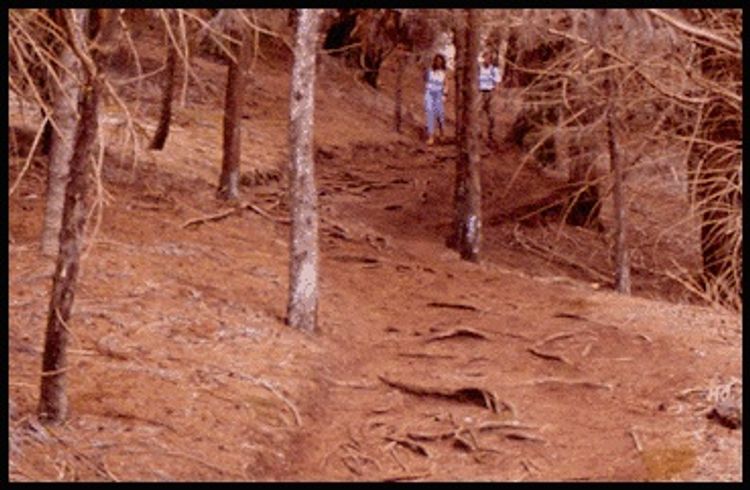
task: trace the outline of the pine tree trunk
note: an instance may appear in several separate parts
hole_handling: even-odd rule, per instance
[[[241,117],[244,104],[245,84],[245,73],[248,68],[251,38],[246,28],[242,29],[240,46],[235,50],[236,61],[229,59],[229,65],[225,98],[225,107],[223,125],[223,153],[222,168],[217,195],[220,199],[235,200],[239,198],[239,181],[241,154]]]
[[[89,72],[83,90],[80,106],[80,114],[72,157],[69,163],[69,180],[65,193],[59,253],[56,264],[49,307],[42,364],[42,373],[39,406],[38,410],[40,419],[48,422],[59,423],[66,418],[68,410],[66,387],[67,383],[67,346],[70,335],[69,324],[78,278],[80,256],[86,216],[87,173],[89,153],[97,133],[99,88],[93,74]]]
[[[59,248],[59,239],[66,187],[69,170],[68,166],[72,155],[75,139],[78,113],[79,81],[75,75],[81,71],[80,62],[69,46],[64,45],[58,59],[60,63],[59,83],[50,76],[48,82],[52,96],[53,112],[52,117],[57,127],[57,132],[50,123],[45,127],[45,131],[50,130],[50,142],[48,166],[47,194],[41,241],[41,251],[45,256],[54,257]],[[74,9],[73,14],[78,24],[83,25],[88,14],[85,9]]]
[[[468,62],[466,46],[467,29],[462,19],[458,18],[454,33],[454,39],[455,55],[454,59],[455,69],[455,136],[457,152],[454,181],[454,217],[450,232],[446,240],[446,244],[450,249],[459,250],[460,225],[461,216],[459,215],[460,203],[464,197],[462,190],[462,182],[464,182],[468,158],[465,151],[466,147],[463,132],[465,116],[464,91],[466,71],[465,67]]]
[[[455,69],[454,79],[455,87],[455,136],[457,144],[460,145],[464,117],[463,112],[465,106],[463,102],[463,85],[465,73],[464,68],[467,62],[466,49],[466,27],[460,19],[456,19],[458,24],[454,31],[454,41],[455,53],[454,57]]]
[[[167,52],[160,112],[159,123],[151,143],[150,148],[154,150],[162,150],[164,146],[169,133],[172,113],[172,106],[174,95],[174,88],[176,81],[176,77],[177,53],[176,48],[171,40],[167,38]]]
[[[509,36],[507,28],[502,34],[501,40],[498,47],[497,58],[497,64],[500,77],[501,81],[505,79],[505,71],[507,62],[506,59],[506,55],[508,50],[509,42]]]
[[[481,238],[481,190],[479,144],[479,126],[478,122],[479,110],[478,67],[479,45],[479,12],[475,9],[467,9],[467,62],[465,66],[464,87],[464,100],[466,107],[464,114],[463,138],[465,142],[462,160],[465,166],[465,172],[461,173],[462,180],[459,185],[459,193],[462,198],[456,201],[460,227],[458,248],[462,259],[478,263]]]
[[[314,172],[313,149],[315,66],[320,9],[300,9],[296,34],[290,100],[290,209],[291,217],[289,299],[286,321],[290,326],[311,332],[316,330],[318,303],[318,224],[317,195]]]
[[[394,101],[394,110],[395,128],[396,132],[401,133],[402,119],[403,119],[402,112],[402,103],[403,81],[404,70],[405,70],[407,54],[398,52],[396,55],[397,64],[396,75],[396,85]]]
[[[614,179],[613,188],[615,223],[615,290],[623,294],[631,294],[630,261],[627,238],[627,205],[624,193],[624,176],[622,160],[617,148],[616,140],[613,128],[613,107],[609,107],[607,115],[607,133],[610,164]]]
[[[606,116],[606,133],[610,163],[610,168],[613,175],[613,203],[615,219],[615,245],[614,249],[615,261],[615,290],[620,293],[630,295],[631,288],[630,260],[627,237],[627,203],[624,192],[624,171],[622,159],[618,149],[614,128],[615,120],[616,72],[610,72],[604,80],[604,91],[607,97]],[[601,67],[606,69],[611,58],[605,51],[601,59]]]

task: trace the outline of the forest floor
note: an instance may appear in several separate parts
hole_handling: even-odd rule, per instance
[[[204,85],[189,90],[186,107],[178,106],[165,151],[146,151],[135,165],[124,150],[107,152],[99,193],[107,201],[100,218],[94,212],[70,326],[75,338],[70,351],[70,418],[64,426],[44,427],[35,418],[44,330],[53,262],[39,251],[45,179],[43,160],[34,158],[9,202],[9,308],[10,480],[502,480],[741,480],[742,430],[730,430],[706,416],[717,399],[741,394],[741,316],[676,300],[674,287],[637,271],[634,296],[617,295],[597,272],[610,270],[606,237],[591,231],[562,227],[571,244],[565,263],[533,254],[531,244],[551,241],[558,224],[525,231],[510,224],[485,226],[481,264],[467,263],[443,245],[451,218],[455,150],[451,144],[426,147],[419,138],[419,76],[416,68],[409,84],[412,115],[401,135],[392,130],[392,98],[360,84],[334,60],[321,60],[315,130],[321,223],[321,295],[318,332],[310,335],[285,327],[289,230],[284,179],[272,179],[287,162],[288,56],[270,54],[252,73],[243,128],[243,206],[231,206],[214,198],[221,157],[221,101],[225,67],[199,58],[194,65]],[[504,196],[521,156],[511,147],[495,152],[483,151],[486,217],[497,212],[498,203],[520,203],[554,185],[554,177],[524,168]],[[124,136],[124,120],[115,105],[107,105],[103,122],[110,142]],[[154,128],[159,95],[157,81],[147,82],[142,110]],[[10,158],[10,184],[18,177],[26,158]],[[144,65],[161,63],[157,45]],[[11,106],[11,126],[24,127]],[[382,83],[387,88],[394,74],[386,70]]]

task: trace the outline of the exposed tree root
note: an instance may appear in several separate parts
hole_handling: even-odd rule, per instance
[[[359,262],[367,264],[376,264],[380,262],[377,258],[370,257],[366,256],[344,255],[338,255],[331,258],[336,261],[345,262]]]
[[[420,352],[399,352],[397,355],[400,357],[418,358],[439,359],[456,359],[457,356],[449,354],[435,354]]]
[[[426,343],[460,337],[466,337],[487,340],[490,338],[484,333],[475,329],[467,327],[457,327],[459,328],[452,329],[442,332],[440,332],[424,340],[425,344]]]
[[[422,479],[430,477],[433,474],[430,472],[425,472],[421,473],[417,473],[397,475],[389,476],[382,479],[382,481],[387,482],[409,481]]]
[[[544,352],[539,350],[534,347],[528,347],[527,351],[536,356],[543,359],[548,360],[552,360],[562,362],[568,365],[574,365],[562,355],[555,354]]]
[[[480,406],[491,410],[496,413],[499,412],[497,395],[490,391],[482,388],[472,387],[465,387],[453,389],[435,386],[421,386],[406,382],[390,379],[380,374],[379,379],[388,385],[414,395],[421,396],[428,396],[451,399],[461,402]],[[505,407],[510,407],[509,405],[501,401]]]
[[[394,443],[405,447],[416,454],[426,457],[430,458],[430,455],[426,448],[420,444],[415,442],[408,439],[391,436],[386,436],[386,440],[390,441]]]
[[[288,219],[284,218],[275,218],[259,207],[251,203],[246,202],[239,204],[235,207],[215,214],[199,217],[186,221],[182,226],[183,229],[193,225],[197,225],[212,221],[217,221],[225,218],[235,213],[244,209],[248,209],[265,218],[276,223],[288,225],[292,222]]]
[[[456,303],[434,302],[430,302],[426,305],[430,307],[441,308],[448,308],[465,310],[476,311],[480,311],[477,307],[470,305]]]
[[[586,380],[568,380],[556,378],[548,378],[544,379],[534,380],[518,384],[512,386],[533,386],[545,384],[556,384],[574,386],[580,386],[595,389],[605,389],[610,391],[614,389],[611,384],[597,382]]]
[[[479,432],[483,432],[495,430],[533,430],[537,427],[519,423],[516,421],[489,421],[477,425],[471,428]],[[452,438],[457,434],[471,431],[466,427],[458,427],[458,428],[436,433],[414,432],[407,432],[407,436],[413,440],[422,441],[434,441]],[[519,432],[513,432],[510,434],[523,434]]]
[[[233,209],[226,210],[219,213],[204,216],[192,219],[185,222],[182,226],[182,228],[186,228],[192,225],[197,225],[212,221],[217,221],[225,218],[235,213],[238,210],[233,208]]]

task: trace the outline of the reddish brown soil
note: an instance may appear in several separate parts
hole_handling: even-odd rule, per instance
[[[10,199],[9,337],[11,480],[741,480],[741,430],[726,429],[705,416],[715,398],[741,393],[741,327],[739,317],[700,305],[680,304],[675,284],[635,271],[635,296],[618,296],[592,270],[609,275],[608,239],[589,231],[564,228],[515,229],[513,224],[485,228],[482,264],[466,263],[442,244],[450,224],[454,149],[449,145],[428,148],[419,142],[420,99],[417,69],[410,71],[411,122],[402,136],[391,131],[392,73],[386,65],[381,94],[354,81],[353,75],[330,60],[322,60],[316,111],[317,167],[322,225],[320,329],[314,336],[295,332],[283,324],[287,286],[287,212],[284,181],[243,187],[244,199],[267,211],[273,220],[245,208],[226,218],[185,227],[186,221],[229,209],[213,197],[220,161],[222,66],[200,59],[194,65],[206,88],[191,87],[187,108],[179,108],[164,152],[147,152],[134,167],[123,150],[110,150],[103,174],[105,205],[98,228],[95,213],[71,322],[70,420],[62,427],[43,427],[34,418],[52,262],[38,253],[44,190],[44,166],[34,161]],[[287,59],[270,53],[254,70],[243,128],[243,171],[273,172],[286,164]],[[484,157],[485,216],[544,193],[555,181],[526,167],[507,195],[502,195],[521,157],[508,147]],[[566,239],[569,263],[535,255],[512,238],[522,236],[543,244]],[[115,105],[107,105],[105,126],[113,141],[125,134]],[[156,80],[146,85],[149,130],[153,130],[158,92]],[[660,219],[678,207],[659,194]],[[11,186],[26,160],[13,158]],[[679,233],[673,231],[663,245],[679,249]],[[696,257],[685,249],[679,260],[687,269]],[[12,109],[14,126],[25,125]]]

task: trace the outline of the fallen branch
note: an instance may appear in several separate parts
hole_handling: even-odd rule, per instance
[[[637,435],[634,430],[635,429],[632,429],[628,431],[628,432],[633,440],[636,449],[640,454],[642,451],[642,446]]]

